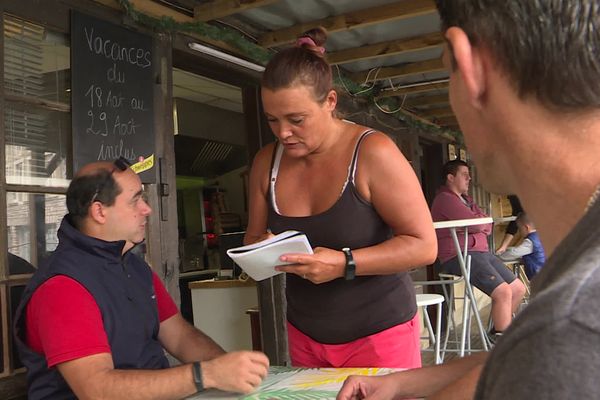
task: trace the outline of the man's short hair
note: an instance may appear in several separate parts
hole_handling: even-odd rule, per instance
[[[102,168],[91,174],[79,176],[73,179],[68,188],[66,198],[67,208],[72,222],[75,227],[79,228],[82,222],[87,216],[89,208],[93,201],[99,201],[108,206],[112,206],[115,202],[116,197],[121,193],[122,189],[113,176],[114,170]]]
[[[527,225],[533,227],[534,227],[533,223],[529,217],[525,212],[522,212],[518,214],[516,219],[515,221],[516,223],[524,226]]]
[[[593,0],[436,0],[442,23],[442,31],[454,26],[459,27],[467,34],[472,45],[485,47],[509,77],[521,97],[532,95],[547,107],[564,111],[600,107],[600,1]]]
[[[448,180],[447,179],[447,175],[451,175],[456,176],[459,167],[463,166],[469,168],[469,164],[466,162],[459,159],[455,159],[445,163],[442,169],[442,172],[444,181]]]

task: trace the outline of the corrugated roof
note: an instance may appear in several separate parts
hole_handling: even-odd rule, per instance
[[[316,26],[322,25],[330,32],[325,48],[331,61],[336,64],[342,74],[364,88],[375,84],[380,96],[395,97],[403,108],[426,120],[441,126],[457,129],[456,120],[449,109],[447,98],[447,73],[441,63],[443,39],[439,31],[440,22],[433,0],[371,0],[367,1],[347,0],[215,0],[211,1],[191,0],[152,1],[213,25],[226,26],[237,30],[263,47],[275,51],[289,44],[299,33]]]

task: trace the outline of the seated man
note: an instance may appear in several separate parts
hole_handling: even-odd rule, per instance
[[[494,325],[493,334],[503,332],[508,326],[512,319],[512,315],[520,303],[525,293],[525,288],[522,282],[515,277],[500,259],[489,252],[487,236],[491,233],[491,224],[468,227],[468,253],[471,257],[471,267],[470,280],[473,285],[491,297],[492,301],[491,315]],[[469,187],[470,177],[468,164],[458,159],[447,162],[443,168],[443,173],[446,178],[446,182],[439,190],[432,204],[432,216],[434,221],[458,220],[487,217],[467,194]],[[437,229],[436,233],[438,237],[438,257],[441,263],[441,271],[457,275],[461,275],[456,249],[449,229]],[[461,246],[464,246],[464,235],[458,235]]]
[[[500,254],[500,258],[505,261],[512,261],[522,259],[525,266],[525,273],[530,280],[539,272],[545,262],[545,253],[537,231],[533,223],[525,213],[520,213],[516,220],[519,231],[524,238],[522,242],[517,246],[508,247],[506,251]]]
[[[98,162],[84,166],[69,185],[66,202],[69,213],[63,220],[58,232],[59,244],[56,250],[34,274],[26,289],[16,314],[15,335],[22,362],[27,367],[29,400],[86,398],[129,399],[177,399],[187,397],[206,387],[246,393],[256,388],[267,374],[269,361],[263,353],[244,351],[227,353],[211,339],[184,320],[158,277],[145,262],[130,250],[144,240],[146,221],[151,209],[142,196],[142,185],[139,177],[129,168],[126,160],[120,159],[114,163]],[[164,353],[165,349],[184,364],[170,368]]]

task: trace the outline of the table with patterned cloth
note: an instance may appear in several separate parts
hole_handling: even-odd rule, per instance
[[[384,375],[398,370],[387,368],[302,368],[280,367],[271,367],[267,377],[256,392],[246,395],[242,395],[214,390],[208,390],[187,399],[230,399],[257,400],[278,399],[282,400],[289,399],[334,399],[348,375]]]

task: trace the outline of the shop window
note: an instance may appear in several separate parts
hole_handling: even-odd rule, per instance
[[[4,113],[5,127],[6,181],[10,184],[46,186],[68,186],[66,162],[67,144],[70,140],[71,131],[69,114],[7,102]]]
[[[9,257],[8,261],[9,273],[12,275],[16,274],[31,273],[22,261],[37,266],[49,253],[55,249],[58,243],[57,234],[58,228],[63,217],[67,213],[64,195],[48,194],[14,193],[9,191],[6,197],[19,196],[25,198],[25,201],[18,203],[7,202],[7,225],[8,251]]]
[[[4,125],[6,164],[6,179],[8,184],[47,186],[68,186],[68,172],[66,159],[71,138],[70,107],[70,61],[68,40],[66,35],[51,31],[40,25],[34,24],[9,15],[4,15],[4,86],[5,96]]]
[[[11,329],[15,311],[25,287],[35,269],[58,245],[57,231],[66,212],[65,193],[72,175],[70,155],[72,146],[71,135],[70,52],[69,36],[46,27],[5,13],[2,17],[3,29],[3,40],[2,55],[3,69],[2,84],[4,124],[0,128],[5,143],[4,154],[6,182],[0,182],[5,195],[6,224],[0,262],[0,310],[9,312],[0,319],[0,343],[8,343],[10,347],[0,346],[0,378],[23,371],[12,340]]]

